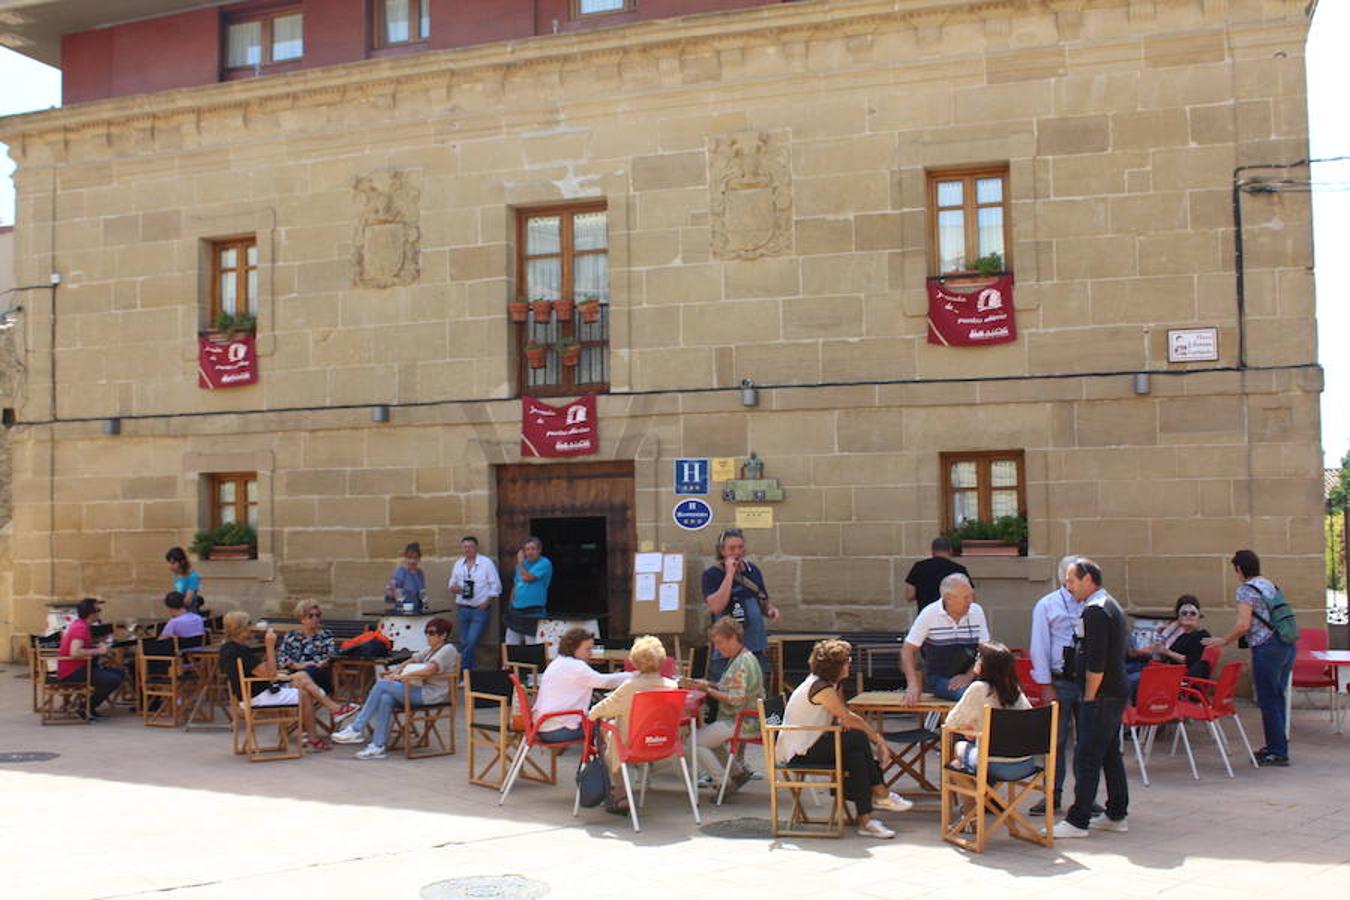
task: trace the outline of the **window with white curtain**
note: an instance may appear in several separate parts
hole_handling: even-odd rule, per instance
[[[226,21],[225,69],[229,70],[256,69],[274,64],[302,59],[304,53],[303,30],[303,14],[296,8],[287,8],[245,18],[237,16]]]

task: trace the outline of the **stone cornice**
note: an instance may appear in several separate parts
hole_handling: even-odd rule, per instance
[[[510,76],[551,69],[556,75],[578,65],[617,64],[639,56],[695,56],[760,43],[790,44],[867,35],[883,27],[935,28],[954,22],[1037,14],[1061,15],[1093,9],[1151,7],[1162,0],[819,0],[807,3],[776,5],[650,21],[590,31],[538,36],[514,41],[347,63],[254,80],[234,81],[84,103],[70,107],[0,118],[0,141],[11,144],[11,155],[20,160],[24,140],[67,142],[74,135],[150,126],[176,119],[200,120],[211,113],[292,107],[393,96],[409,88],[453,84],[462,76],[503,81]],[[1266,16],[1272,3],[1287,9],[1286,16],[1305,15],[1304,0],[1268,0]],[[1230,0],[1191,0],[1226,15]],[[1157,31],[1150,22],[1140,33]]]

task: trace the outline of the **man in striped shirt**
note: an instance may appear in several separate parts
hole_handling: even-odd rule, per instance
[[[940,602],[928,605],[919,613],[904,640],[902,664],[906,677],[906,700],[911,703],[918,700],[923,685],[936,697],[954,700],[959,698],[972,679],[970,672],[978,645],[991,639],[984,611],[974,600],[974,590],[968,577],[958,572],[945,576],[940,585]],[[923,657],[924,671],[922,680],[918,676],[917,659],[921,651]]]

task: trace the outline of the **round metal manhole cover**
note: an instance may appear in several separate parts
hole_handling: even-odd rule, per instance
[[[52,752],[28,751],[26,752],[0,752],[0,764],[7,763],[18,763],[47,761],[58,758],[60,754]]]
[[[433,883],[423,887],[420,892],[421,900],[478,900],[483,897],[495,900],[532,900],[549,894],[549,887],[543,882],[516,875],[501,875],[457,878]]]
[[[700,827],[700,832],[708,836],[732,839],[769,839],[773,836],[770,819],[749,817],[742,817],[711,822]]]

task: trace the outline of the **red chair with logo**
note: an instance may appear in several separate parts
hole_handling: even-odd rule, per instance
[[[1163,724],[1176,723],[1180,739],[1184,741],[1193,777],[1199,779],[1188,737],[1178,710],[1182,683],[1187,668],[1180,665],[1149,665],[1143,669],[1136,693],[1136,701],[1125,709],[1122,718],[1122,725],[1129,729],[1144,786],[1150,786],[1146,765],[1150,757],[1157,728]],[[1139,728],[1144,730],[1144,741],[1141,747]]]
[[[682,690],[643,691],[634,695],[628,719],[628,740],[624,741],[621,730],[611,721],[600,721],[600,728],[617,752],[627,801],[634,830],[641,831],[637,811],[639,803],[645,802],[645,777],[638,802],[634,801],[629,765],[646,765],[673,757],[678,758],[695,822],[701,824],[696,792],[684,754],[685,748],[680,735],[681,722],[686,716],[687,692]]]
[[[1044,705],[1041,690],[1041,685],[1035,682],[1032,676],[1033,662],[1029,657],[1017,656],[1014,659],[1015,671],[1018,682],[1023,692],[1033,707],[1038,707]]]
[[[744,732],[745,724],[748,720],[759,721],[759,713],[757,709],[745,709],[738,712],[734,721],[733,732],[727,746],[728,756],[716,801],[716,805],[722,805],[729,780],[733,761],[738,757],[743,747],[751,745],[763,745],[762,731],[755,736],[746,736]]]
[[[1237,684],[1243,664],[1235,661],[1224,667],[1217,680],[1190,678],[1181,689],[1182,698],[1178,704],[1177,710],[1183,720],[1204,722],[1209,729],[1230,778],[1234,776],[1228,757],[1227,741],[1219,722],[1226,718],[1232,718],[1236,725],[1253,767],[1258,765],[1234,703]]]
[[[527,762],[534,771],[527,778],[553,784],[557,782],[557,758],[563,748],[579,744],[584,748],[581,763],[586,762],[589,757],[592,723],[584,710],[570,710],[548,713],[538,717],[534,715],[524,686],[516,674],[512,672],[509,676],[515,694],[517,707],[520,711],[523,735],[519,742],[516,754],[500,791],[499,806],[502,805]],[[551,719],[572,716],[580,716],[583,736],[574,740],[555,742],[543,742],[538,739],[540,725]],[[536,746],[542,746],[550,752],[551,768],[547,773],[535,763],[527,760],[529,753]]]

